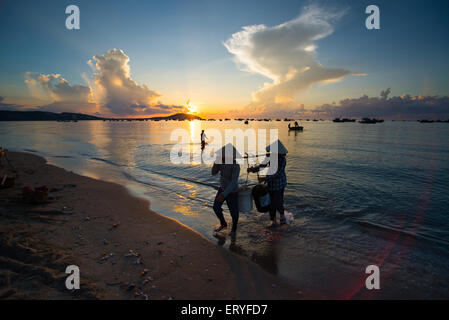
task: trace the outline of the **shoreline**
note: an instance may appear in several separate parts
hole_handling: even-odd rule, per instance
[[[15,187],[0,190],[0,268],[0,297],[11,299],[241,299],[300,299],[308,296],[280,277],[269,273],[247,258],[240,256],[212,243],[197,232],[179,222],[151,210],[149,201],[132,195],[124,186],[75,174],[50,164],[42,157],[29,153],[8,151],[7,155],[19,174]],[[22,188],[26,186],[37,187],[45,184],[50,189],[48,204],[27,204],[22,202]],[[81,290],[68,291],[65,287],[65,269],[70,263],[80,267]]]

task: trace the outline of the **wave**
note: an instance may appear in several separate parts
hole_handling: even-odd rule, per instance
[[[160,175],[172,178],[178,180],[186,181],[189,182],[213,188],[217,190],[218,190],[218,187],[214,184],[209,183],[198,180],[183,177],[175,176],[170,174],[157,171],[145,168],[140,167],[136,167],[139,169],[145,171],[150,172],[154,174]]]
[[[437,243],[444,246],[449,247],[449,241],[429,234],[424,234],[417,232],[408,231],[401,228],[399,228],[370,221],[359,219],[355,222],[363,227],[374,229],[381,232],[385,232],[391,234],[395,233],[401,236],[409,237],[413,239],[423,240],[428,242]]]
[[[164,192],[170,191],[172,194],[177,196],[183,198],[198,202],[205,206],[209,207],[213,206],[207,203],[209,202],[205,199],[202,199],[198,197],[193,197],[183,194],[182,194],[175,190],[166,186],[162,187],[160,185],[145,181],[143,181],[130,174],[126,172],[123,172],[124,176],[131,181],[154,188],[158,189]]]
[[[112,165],[116,167],[127,167],[127,166],[115,163],[115,162],[105,159],[96,157],[91,157],[90,159],[99,161]]]
[[[40,153],[36,150],[27,148],[23,148],[25,149],[21,149],[28,152],[36,153]]]
[[[57,158],[70,159],[74,157],[71,156],[63,155],[54,155],[50,157]]]

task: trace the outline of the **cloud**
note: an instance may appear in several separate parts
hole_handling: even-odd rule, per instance
[[[252,95],[252,102],[247,108],[254,110],[263,110],[267,111],[282,106],[292,109],[298,108],[293,97],[301,90],[309,87],[314,84],[337,81],[351,73],[343,69],[323,67],[316,59],[317,41],[332,34],[333,30],[332,24],[344,15],[344,11],[334,12],[329,12],[314,6],[303,8],[302,13],[294,19],[273,27],[262,25],[244,26],[241,31],[233,34],[224,44],[228,51],[234,55],[235,59],[241,70],[262,75],[272,80]]]
[[[3,102],[5,98],[6,97],[0,96],[0,108],[3,110],[15,110],[20,108],[24,106],[21,105],[8,103]]]
[[[42,74],[26,72],[25,81],[31,94],[35,99],[48,102],[37,108],[41,110],[60,112],[65,111],[109,115],[140,115],[167,114],[177,112],[188,112],[187,107],[165,104],[158,100],[161,95],[155,91],[150,89],[144,84],[139,84],[131,78],[129,58],[122,50],[112,49],[101,55],[95,55],[88,63],[94,71],[92,78],[82,75],[88,85],[72,85],[59,74]]]
[[[229,111],[230,116],[236,118],[290,118],[298,118],[302,117],[310,111],[305,108],[304,104],[301,104],[293,102],[287,103],[272,103],[268,109],[266,104],[261,104],[253,103],[249,105],[242,109],[234,109]]]
[[[81,85],[70,85],[68,81],[59,74],[38,74],[30,72],[25,73],[25,81],[32,95],[39,100],[51,101],[50,103],[40,106],[39,109],[48,111],[67,112],[80,112],[88,110],[90,113],[97,105],[91,101],[91,91],[90,87]]]
[[[391,92],[390,88],[387,89],[381,92],[379,97],[368,97],[366,94],[358,98],[350,98],[342,100],[337,104],[324,104],[311,111],[314,113],[329,117],[381,117],[389,119],[406,119],[413,120],[426,118],[431,119],[445,119],[449,118],[449,96],[413,96],[406,94],[399,96],[388,97]]]
[[[93,83],[91,84],[94,96],[96,101],[108,109],[111,113],[119,115],[145,115],[161,113],[170,113],[176,110],[185,111],[182,106],[172,106],[166,105],[154,100],[162,96],[155,91],[150,89],[144,84],[139,84],[131,78],[129,62],[129,58],[122,50],[112,49],[101,55],[97,55],[87,62],[94,71]]]
[[[129,106],[128,114],[132,114],[134,115],[138,114],[143,115],[166,114],[170,114],[176,112],[186,112],[188,111],[186,107],[185,106],[169,105],[164,104],[160,102],[157,103],[150,106],[134,104],[134,105]]]
[[[391,92],[391,90],[392,89],[388,88],[384,91],[381,91],[380,95],[383,100],[387,100],[388,96]]]

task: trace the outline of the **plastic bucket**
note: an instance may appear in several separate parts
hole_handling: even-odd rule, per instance
[[[252,211],[253,207],[253,203],[252,194],[251,188],[240,188],[238,194],[238,199],[239,211],[242,212],[247,212]]]
[[[261,212],[268,212],[270,208],[270,203],[271,201],[270,197],[269,192],[266,186],[261,184],[257,184],[259,185],[254,186],[252,190],[252,195],[258,211]]]

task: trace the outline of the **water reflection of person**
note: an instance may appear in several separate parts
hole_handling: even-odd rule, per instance
[[[276,172],[263,178],[259,178],[259,182],[266,182],[270,196],[270,217],[271,223],[267,226],[270,228],[277,226],[276,219],[276,212],[279,211],[280,215],[280,224],[286,224],[286,219],[284,213],[284,192],[287,182],[285,171],[286,163],[286,155],[288,151],[279,139],[266,147],[266,152],[271,152],[271,156],[267,157],[268,161],[252,168],[248,168],[248,172],[257,172],[262,168],[270,166],[270,157],[277,156],[278,163]]]
[[[289,130],[288,132],[288,136],[290,136],[292,131],[294,132],[294,141],[298,140],[297,139],[298,134],[298,130]]]
[[[232,144],[228,144],[216,152],[217,158],[211,170],[211,174],[215,175],[220,172],[220,186],[216,195],[213,206],[213,209],[220,222],[220,226],[213,231],[219,232],[227,227],[227,223],[224,218],[222,207],[224,201],[226,201],[229,210],[232,218],[232,229],[229,235],[235,240],[239,216],[238,201],[238,179],[240,172],[240,166],[236,161],[237,158],[241,158],[241,156]],[[227,154],[226,149],[232,151]]]

